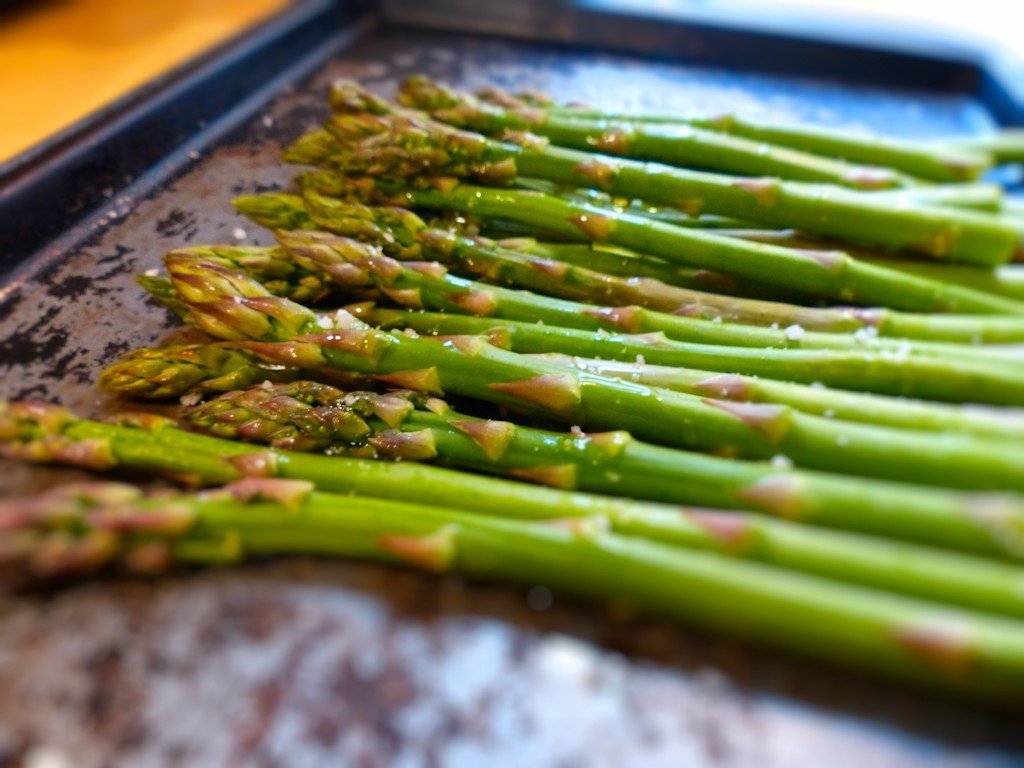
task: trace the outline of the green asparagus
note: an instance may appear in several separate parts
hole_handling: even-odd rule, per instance
[[[714,117],[692,117],[684,115],[640,115],[618,114],[582,107],[561,107],[550,102],[544,103],[529,97],[525,100],[492,88],[477,94],[486,101],[510,108],[525,106],[539,106],[561,117],[618,120],[634,122],[682,123],[719,131],[829,157],[840,158],[852,162],[891,168],[923,179],[955,182],[974,179],[990,167],[993,159],[983,151],[942,145],[932,146],[829,128],[776,123],[746,119],[727,114]]]
[[[817,309],[773,302],[746,300],[671,286],[653,279],[625,279],[559,261],[533,259],[476,239],[459,235],[444,229],[430,228],[413,213],[387,208],[369,208],[314,196],[305,207],[310,213],[309,225],[344,234],[352,233],[400,258],[427,256],[490,280],[600,305],[633,305],[676,315],[672,318],[633,310],[631,322],[643,324],[632,330],[663,331],[674,339],[755,346],[787,346],[786,333],[760,333],[723,324],[713,328],[693,322],[693,318],[786,328],[793,325],[801,328],[801,347],[858,348],[877,335],[963,343],[1004,343],[1024,341],[1024,318],[910,314],[881,308],[863,309]],[[803,334],[802,330],[826,332],[864,331],[859,337],[827,337]],[[562,325],[587,317],[587,309],[579,305]],[[410,253],[408,244],[419,242],[424,251]],[[301,236],[292,236],[285,247],[297,240],[301,247]],[[391,243],[402,243],[400,248],[391,248]],[[281,205],[294,204],[285,198]]]
[[[520,143],[500,142],[431,121],[402,116],[353,115],[333,118],[326,126],[339,140],[339,149],[326,166],[345,173],[405,178],[428,175],[468,178],[488,184],[506,184],[518,175],[540,178],[577,187],[593,187],[617,196],[677,207],[692,215],[704,212],[866,242],[893,249],[909,249],[937,258],[989,266],[1009,262],[1020,247],[1020,232],[992,216],[966,210],[916,205],[905,209],[873,195],[832,186],[754,177],[735,177],[683,169],[538,144],[534,139]]]
[[[308,189],[307,198],[316,200],[315,191],[339,192],[373,203],[456,211],[469,214],[498,215],[530,224],[538,230],[586,238],[651,254],[674,264],[702,268],[845,302],[919,312],[951,312],[993,314],[1022,314],[1024,304],[975,290],[907,274],[857,260],[844,253],[796,250],[720,236],[704,230],[689,230],[660,223],[612,209],[566,201],[550,196],[526,191],[500,190],[461,184],[443,190],[417,189],[378,183],[370,179],[342,179],[332,175],[314,174],[302,177]],[[236,207],[254,220],[283,229],[296,228],[271,217],[280,200],[279,196],[249,196],[236,199]]]
[[[319,490],[428,504],[521,520],[605,518],[614,531],[677,546],[766,562],[832,578],[996,613],[1021,615],[1020,568],[976,557],[738,512],[662,506],[468,474],[417,463],[426,457],[424,435],[397,441],[395,432],[376,442],[393,458],[415,459],[394,463],[347,457],[304,454],[272,447],[254,454],[252,446],[177,430],[168,420],[145,416],[118,425],[79,419],[60,407],[31,403],[0,404],[0,454],[101,469],[120,467],[161,471],[204,485],[238,480],[246,472],[314,483]],[[522,427],[462,418],[454,432],[435,420],[431,428],[450,436],[434,443],[492,471],[516,470],[512,456],[537,470],[531,475],[519,466],[518,477],[535,481],[570,478],[566,472],[539,472],[543,460],[575,461],[580,470],[572,478],[579,487],[643,489],[642,497],[678,502],[692,498],[736,502],[804,523],[889,533],[959,549],[1016,558],[1024,554],[1007,546],[1009,529],[978,524],[984,499],[887,483],[868,485],[840,477],[792,471],[645,446],[622,435],[553,435]],[[411,410],[395,395],[357,397],[366,417],[332,407],[333,397],[307,382],[285,392],[264,389],[242,396],[238,393],[208,406],[200,422],[220,432],[252,440],[306,447],[348,441],[371,421],[407,419]],[[771,505],[762,489],[787,482],[796,478],[786,512]],[[611,439],[621,446],[617,454],[599,449]],[[989,500],[1010,508],[1008,499]],[[444,414],[432,398],[427,403]]]
[[[405,80],[396,99],[405,106],[424,111],[441,122],[495,136],[517,131],[525,131],[544,136],[557,145],[584,150],[596,150],[608,154],[749,176],[767,176],[806,181],[822,181],[863,189],[878,189],[911,185],[915,181],[889,169],[855,165],[761,142],[686,125],[632,123],[597,119],[563,118],[535,108],[507,109],[482,101],[471,94],[459,92],[420,75]],[[351,80],[334,83],[332,92],[340,94],[337,103],[349,106],[348,110],[338,109],[339,113],[365,112],[360,99],[340,98],[346,92],[355,95],[365,90]]]
[[[504,520],[441,508],[318,493],[307,484],[261,478],[243,481],[196,496],[179,494],[146,500],[132,487],[114,484],[77,485],[55,489],[37,498],[4,503],[0,515],[18,557],[39,575],[74,574],[119,561],[133,571],[158,572],[177,561],[206,563],[263,554],[315,554],[401,564],[436,573],[454,571],[473,577],[527,585],[542,584],[637,612],[665,616],[695,626],[936,690],[1016,705],[1020,703],[1024,668],[1024,635],[1018,622],[793,573],[761,564],[736,562],[711,553],[691,552],[607,532],[597,520],[587,525]]]
[[[210,270],[194,260],[169,258],[167,264],[174,284],[204,330],[219,338],[241,340],[237,345],[269,362],[309,369],[334,369],[372,377],[387,384],[435,394],[449,392],[587,428],[628,430],[640,438],[672,446],[722,452],[750,458],[769,458],[782,452],[800,466],[952,487],[994,490],[1024,489],[1024,459],[1002,442],[954,435],[938,435],[834,421],[793,411],[785,406],[750,404],[691,396],[582,372],[570,373],[564,366],[497,349],[481,337],[453,338],[442,343],[372,329],[341,311],[331,321],[289,300],[272,296],[245,275],[218,268]]]
[[[840,387],[962,401],[964,392],[950,387],[969,382],[976,387],[986,375],[998,383],[991,394],[1005,404],[1009,387],[1023,375],[1019,365],[979,351],[934,345],[915,345],[835,335],[752,328],[648,312],[636,307],[595,308],[451,277],[438,264],[405,264],[358,247],[350,239],[325,237],[321,232],[281,236],[291,254],[306,267],[323,270],[343,286],[376,285],[392,301],[415,308],[422,307],[523,321],[538,321],[564,328],[662,333],[692,355],[690,364],[720,370],[762,375],[777,379],[827,383]],[[983,373],[971,362],[985,365]]]

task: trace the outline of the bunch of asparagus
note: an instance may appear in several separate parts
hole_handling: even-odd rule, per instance
[[[177,419],[127,413],[110,423],[83,419],[55,405],[0,403],[0,455],[104,470],[122,466],[217,490],[146,495],[133,487],[103,482],[73,485],[0,506],[1,553],[15,579],[62,576],[110,567],[153,574],[177,563],[228,563],[256,554],[295,552],[361,558],[550,587],[930,688],[1012,705],[1024,704],[1024,414],[1024,281],[1011,261],[1023,252],[1024,218],[996,186],[976,181],[990,165],[1017,157],[1019,138],[922,145],[724,118],[617,115],[559,106],[535,94],[465,93],[417,76],[404,84],[394,105],[348,81],[333,86],[326,125],[289,146],[284,159],[307,166],[290,191],[238,197],[237,210],[276,233],[276,246],[190,246],[165,256],[166,276],[146,274],[138,282],[157,302],[206,335],[208,342],[133,351],[103,371],[100,386],[127,399],[182,399]]]

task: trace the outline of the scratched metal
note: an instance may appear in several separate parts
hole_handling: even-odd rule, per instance
[[[93,766],[235,765],[472,766],[879,766],[901,768],[1024,765],[1024,735],[1011,718],[897,691],[655,623],[615,623],[598,611],[556,602],[549,608],[517,591],[477,587],[374,567],[292,560],[225,572],[195,573],[154,583],[101,582],[49,596],[21,598],[4,603],[0,635],[0,765]],[[176,326],[134,288],[133,275],[158,266],[161,253],[177,245],[214,241],[264,242],[268,238],[231,211],[231,195],[284,185],[289,174],[275,162],[281,147],[322,118],[323,88],[335,76],[354,77],[387,94],[404,74],[420,71],[466,86],[489,84],[548,90],[561,97],[617,108],[729,110],[875,128],[915,137],[974,132],[991,124],[989,116],[968,98],[861,89],[436,34],[383,32],[339,52],[307,81],[286,89],[236,127],[213,126],[145,178],[110,193],[107,206],[41,253],[0,290],[0,396],[54,398],[86,414],[100,414],[112,407],[92,386],[98,369],[122,351],[163,338]],[[0,495],[42,487],[76,473],[2,464]]]

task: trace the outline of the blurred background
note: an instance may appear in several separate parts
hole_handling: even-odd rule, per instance
[[[290,0],[173,0],[164,3],[145,0],[37,0],[33,2],[0,3],[0,86],[9,119],[0,122],[0,163],[88,115],[248,29],[288,6]]]
[[[0,122],[0,163],[149,83],[276,15],[298,0],[174,0],[168,3],[133,0],[37,0],[33,2],[0,2],[0,88],[10,119]],[[1014,57],[1014,46],[1023,46],[1015,18],[1024,14],[1011,0],[973,0],[969,3],[934,0],[579,0],[580,4],[745,26],[765,27],[801,35],[852,38],[868,43],[965,48]],[[476,0],[469,5],[482,14],[521,14],[522,4]],[[392,4],[427,15],[433,6],[451,6],[450,0],[418,0],[412,4],[398,0]],[[542,8],[554,3],[524,3]]]

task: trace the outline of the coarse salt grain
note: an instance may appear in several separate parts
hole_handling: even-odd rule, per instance
[[[804,328],[796,323],[787,327],[784,331],[786,338],[792,341],[798,341],[804,338],[805,332]]]
[[[854,332],[853,337],[860,343],[867,343],[876,340],[878,337],[878,329],[873,326],[865,326]]]

